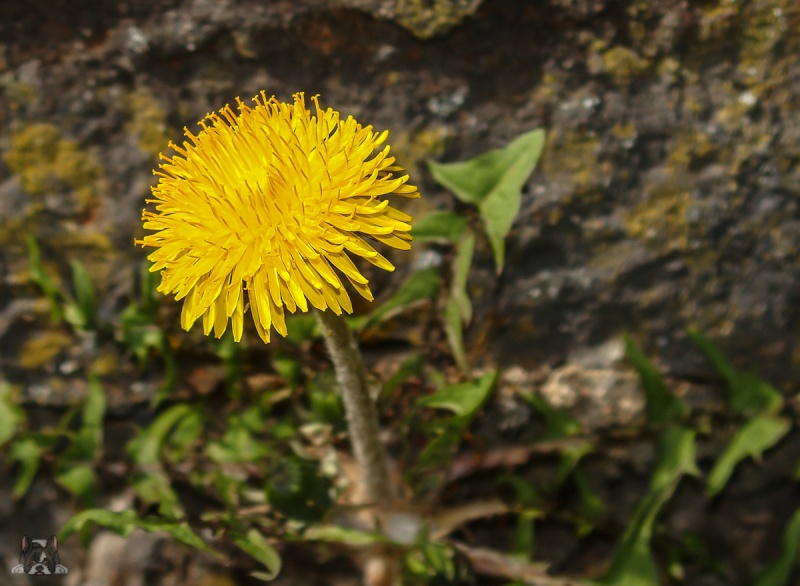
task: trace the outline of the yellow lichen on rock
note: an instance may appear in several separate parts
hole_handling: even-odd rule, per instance
[[[415,35],[421,38],[429,38],[458,24],[466,17],[474,12],[481,0],[436,0],[432,2],[423,0],[402,0],[397,3],[397,20],[400,24],[408,29]]]
[[[645,72],[650,65],[649,61],[641,57],[634,51],[626,47],[621,46],[617,46],[609,49],[603,53],[603,59],[605,70],[617,82],[621,84],[626,83]]]
[[[377,17],[393,19],[417,37],[423,39],[427,39],[442,33],[459,24],[470,15],[475,13],[482,0],[336,0],[339,4],[366,11]]]
[[[28,340],[21,347],[19,358],[19,366],[25,369],[32,370],[38,369],[47,364],[60,353],[75,343],[72,337],[63,331],[58,330],[41,332]]]
[[[595,39],[589,43],[589,53],[587,59],[588,70],[595,75],[603,74],[608,75],[618,86],[625,86],[635,79],[639,79],[652,65],[651,61],[639,55],[633,49],[620,45],[609,47],[606,41],[602,39]]]
[[[126,130],[137,137],[139,149],[156,159],[170,138],[166,121],[166,113],[149,90],[140,90],[125,96],[124,101],[125,110],[129,118],[126,124]]]
[[[623,224],[628,235],[644,241],[659,250],[685,250],[688,244],[689,236],[689,227],[686,216],[691,199],[690,195],[686,190],[665,188],[653,190],[647,198],[635,206],[624,218]]]
[[[86,209],[96,198],[103,175],[103,169],[100,163],[89,153],[81,149],[76,141],[62,137],[61,131],[55,125],[44,123],[35,123],[27,126],[12,134],[10,148],[4,158],[10,169],[19,176],[22,188],[28,194],[36,197],[66,191],[71,191],[80,210]]]
[[[599,140],[595,134],[590,132],[567,131],[562,133],[553,132],[548,135],[547,144],[543,152],[541,164],[541,170],[546,177],[555,177],[560,175],[567,177],[577,191],[584,190],[595,182],[598,177],[598,158],[600,150]]]
[[[425,159],[434,159],[440,157],[444,152],[445,143],[451,132],[445,127],[431,127],[422,129],[415,133],[401,131],[394,134],[392,145],[392,152],[404,163],[407,168],[413,168],[416,164]]]
[[[5,94],[9,111],[14,112],[36,103],[37,99],[36,90],[32,85],[18,81],[10,74],[6,74],[0,77],[0,88]]]
[[[669,155],[668,162],[668,168],[674,172],[683,172],[691,169],[692,165],[704,162],[719,154],[719,149],[712,141],[708,134],[699,132],[684,132],[678,136],[672,151]]]

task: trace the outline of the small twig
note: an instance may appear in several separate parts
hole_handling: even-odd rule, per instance
[[[259,505],[255,505],[238,509],[236,513],[238,517],[239,516],[261,515],[270,512],[273,508],[270,504],[261,504]]]
[[[494,498],[493,500],[475,502],[446,510],[434,516],[430,523],[430,532],[429,537],[433,540],[440,540],[465,524],[475,520],[509,513],[512,509],[506,504]]]
[[[531,586],[593,586],[590,582],[576,578],[551,576],[547,574],[547,564],[525,562],[507,555],[488,549],[471,547],[461,543],[449,541],[449,544],[468,559],[474,571],[480,574],[489,575],[511,580],[520,580]]]
[[[570,448],[584,444],[591,445],[597,438],[582,436],[542,442],[521,446],[508,446],[480,453],[476,452],[466,454],[456,458],[450,468],[447,478],[447,482],[451,482],[469,475],[477,471],[500,467],[514,467],[526,463],[533,455],[558,453]]]

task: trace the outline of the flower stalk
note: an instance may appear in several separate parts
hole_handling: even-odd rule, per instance
[[[355,457],[360,469],[358,495],[359,501],[375,506],[392,495],[385,451],[380,439],[377,411],[369,391],[366,368],[363,363],[357,342],[343,315],[337,315],[331,311],[316,311],[317,315],[327,347],[335,368],[337,380],[345,408],[350,439]]]

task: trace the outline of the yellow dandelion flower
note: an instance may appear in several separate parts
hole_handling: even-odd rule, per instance
[[[184,146],[168,145],[178,153],[159,166],[159,182],[152,190],[156,212],[143,211],[144,228],[156,231],[135,243],[157,248],[148,256],[163,277],[158,290],[184,300],[180,324],[187,330],[202,315],[205,333],[221,337],[230,319],[235,340],[241,340],[245,312],[248,305],[260,337],[269,343],[271,328],[286,336],[285,309],[308,311],[308,303],[319,309],[352,313],[352,305],[340,274],[366,299],[373,300],[368,284],[347,253],[359,256],[376,266],[391,272],[395,267],[364,239],[368,238],[404,251],[410,248],[411,217],[390,206],[384,196],[420,197],[417,188],[407,183],[408,176],[383,145],[389,133],[379,133],[349,117],[343,121],[334,109],[322,110],[315,95],[316,116],[307,109],[302,92],[295,95],[293,105],[261,93],[251,108],[237,99],[239,115],[228,106],[200,122],[202,129],[196,136],[186,128]]]

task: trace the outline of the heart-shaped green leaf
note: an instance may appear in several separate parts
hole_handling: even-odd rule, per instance
[[[465,216],[447,211],[441,211],[428,214],[416,221],[413,227],[412,234],[415,242],[423,241],[437,241],[454,242],[458,240],[466,228],[467,224],[467,220]]]
[[[453,192],[460,200],[477,206],[480,213],[493,250],[498,273],[502,272],[504,261],[504,241],[519,211],[521,200],[521,190],[539,160],[545,141],[545,133],[542,128],[518,136],[505,148],[491,150],[468,161],[452,163],[428,162],[429,168],[436,181]]]
[[[487,399],[493,387],[497,377],[498,372],[492,371],[475,380],[447,386],[428,396],[421,399],[417,402],[417,406],[449,410],[457,416],[474,416]]]

